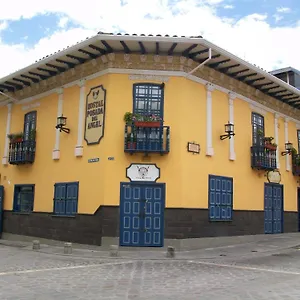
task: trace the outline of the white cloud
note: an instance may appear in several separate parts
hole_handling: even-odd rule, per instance
[[[5,20],[25,18],[29,18],[42,13],[56,13],[61,17],[56,32],[50,36],[48,32],[34,47],[29,49],[21,43],[11,46],[3,44],[0,38],[0,77],[26,66],[43,57],[95,34],[99,31],[110,32],[123,32],[141,34],[200,35],[221,47],[265,69],[269,70],[279,67],[291,66],[300,69],[300,58],[298,54],[300,47],[300,42],[293,37],[300,36],[300,21],[297,27],[284,27],[272,28],[268,23],[267,15],[255,14],[249,15],[237,20],[216,16],[216,6],[222,4],[222,0],[178,0],[170,6],[171,0],[128,0],[124,1],[114,0],[89,0],[89,6],[69,5],[67,1],[56,0],[44,1],[27,0],[19,3],[17,10],[12,2],[7,2],[5,12],[0,10],[0,27]],[[64,26],[68,20],[79,24],[81,28],[66,30]],[[144,18],[149,14],[152,18]],[[6,58],[14,56],[13,60]]]
[[[280,7],[276,9],[278,11],[276,12],[283,13],[287,13],[291,12],[291,9],[287,7]]]
[[[283,16],[277,15],[279,14],[274,14],[273,17],[274,17],[276,22],[278,22],[283,19]]]
[[[226,5],[225,4],[224,9],[233,9],[235,7],[232,5]]]
[[[64,17],[60,18],[60,19],[58,23],[58,27],[63,28],[65,28],[68,22],[69,22],[69,18],[67,17]]]

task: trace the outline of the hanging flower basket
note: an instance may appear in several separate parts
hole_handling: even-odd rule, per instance
[[[160,127],[160,122],[158,121],[135,121],[134,123],[136,127]]]
[[[277,150],[277,145],[269,144],[271,143],[266,143],[265,145],[265,149],[267,149],[273,151]]]

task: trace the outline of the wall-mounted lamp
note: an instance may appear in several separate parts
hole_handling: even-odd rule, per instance
[[[229,138],[229,139],[233,136],[235,135],[234,130],[234,125],[229,122],[226,124],[225,125],[225,130],[226,134],[225,135],[221,135],[220,138],[222,140],[227,139],[225,138]]]
[[[55,128],[60,130],[60,132],[62,131],[68,133],[70,133],[70,129],[64,126],[66,126],[67,117],[65,117],[62,115],[59,117],[57,117],[57,124]]]
[[[292,153],[293,145],[292,143],[288,142],[286,143],[285,144],[285,149],[286,151],[281,152],[281,154],[282,156],[287,155]]]

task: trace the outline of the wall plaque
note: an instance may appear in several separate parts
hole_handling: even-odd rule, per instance
[[[100,159],[98,158],[90,158],[92,159],[88,159],[88,163],[92,163],[99,162]]]
[[[130,166],[126,168],[126,177],[130,179],[130,181],[146,181],[155,182],[159,177],[160,179],[160,168],[157,167],[156,164],[131,164]]]
[[[101,139],[104,135],[105,115],[106,91],[102,85],[91,88],[87,96],[86,101],[86,111],[85,130],[85,134],[84,138],[88,145],[99,144]]]
[[[267,174],[267,178],[270,183],[280,183],[281,181],[281,175],[279,171],[269,171]]]
[[[199,154],[200,152],[200,145],[195,143],[188,142],[187,148],[188,152],[190,152]]]

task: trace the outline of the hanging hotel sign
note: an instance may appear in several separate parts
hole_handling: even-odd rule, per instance
[[[126,168],[126,177],[130,179],[130,181],[147,181],[154,182],[158,179],[160,178],[160,168],[157,167],[156,164],[131,164],[130,166]]]
[[[105,112],[106,92],[102,85],[91,88],[87,96],[86,101],[86,108],[85,131],[85,139],[88,145],[99,144],[101,139],[104,135]]]
[[[267,174],[267,176],[268,182],[273,183],[278,183],[278,185],[281,181],[281,175],[279,171],[269,171]]]

